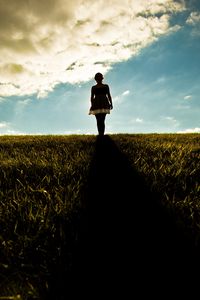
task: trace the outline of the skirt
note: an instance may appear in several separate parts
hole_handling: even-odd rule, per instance
[[[110,105],[108,100],[107,97],[102,97],[103,96],[99,97],[95,97],[92,101],[92,104],[89,110],[89,115],[95,115],[101,113],[111,114],[110,113]]]

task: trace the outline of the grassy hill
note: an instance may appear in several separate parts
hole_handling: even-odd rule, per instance
[[[119,134],[101,137],[82,135],[60,136],[4,136],[0,137],[0,253],[0,299],[67,299],[70,293],[76,294],[80,291],[84,295],[92,294],[92,287],[100,294],[120,291],[120,286],[129,293],[137,289],[140,284],[153,286],[153,280],[159,285],[169,289],[168,277],[172,287],[178,286],[179,280],[184,285],[199,267],[200,209],[199,199],[200,189],[200,134],[194,134]],[[152,277],[152,269],[156,276]]]

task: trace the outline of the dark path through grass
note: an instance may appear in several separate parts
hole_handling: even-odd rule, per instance
[[[75,299],[76,295],[89,296],[95,299],[100,296],[103,298],[118,297],[125,299],[132,298],[139,293],[137,299],[141,299],[144,295],[159,296],[161,300],[167,293],[182,292],[186,289],[194,290],[198,276],[194,274],[200,266],[196,251],[185,238],[183,233],[175,227],[175,223],[159,204],[158,196],[150,192],[143,180],[131,166],[127,158],[122,154],[109,136],[97,137],[95,152],[91,166],[88,182],[88,194],[86,206],[86,210],[80,223],[81,234],[79,243],[74,255],[71,274],[61,273],[54,274],[51,295],[48,299]]]

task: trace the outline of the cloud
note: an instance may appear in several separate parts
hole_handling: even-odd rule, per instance
[[[187,24],[191,26],[192,26],[192,28],[191,32],[192,36],[199,37],[200,35],[200,12],[191,12],[190,16],[187,18],[186,23]]]
[[[123,92],[122,95],[123,96],[129,95],[131,93],[129,92],[131,91],[127,90]]]
[[[9,123],[5,122],[0,122],[0,129],[5,128],[7,128],[9,125]]]
[[[10,129],[5,130],[4,132],[0,132],[0,135],[26,135],[26,133],[14,130]]]
[[[184,98],[184,100],[191,100],[192,96],[193,95],[186,95]]]
[[[6,99],[2,97],[0,97],[0,103],[4,102]]]
[[[176,127],[180,125],[178,119],[177,121],[174,117],[170,116],[164,116],[166,117],[161,117],[161,120],[166,123],[166,122],[171,126]]]
[[[189,105],[185,105],[179,104],[173,107],[176,109],[181,110],[187,110],[191,108]]]
[[[181,130],[183,131],[179,131],[176,133],[200,133],[200,128],[196,127],[196,128]]]
[[[19,131],[12,128],[12,124],[8,122],[3,121],[1,122],[0,123],[0,135],[25,135],[25,133]]]
[[[0,54],[3,58],[0,62],[0,96],[25,95],[38,94],[38,98],[46,97],[47,93],[53,90],[58,83],[78,83],[90,80],[97,71],[105,73],[116,63],[124,61],[139,53],[141,49],[149,45],[161,36],[179,29],[179,25],[170,26],[170,18],[173,13],[182,12],[185,8],[183,3],[170,0],[156,0],[152,1],[146,0],[104,0],[100,1],[86,0],[59,0],[55,1],[37,0],[22,1],[10,0],[0,0],[0,37],[1,43]]]
[[[124,102],[126,96],[130,95],[130,90],[125,90],[125,91],[118,95],[113,98],[113,102],[117,103],[121,103]]]
[[[27,106],[32,102],[32,100],[28,98],[28,99],[21,100],[17,101],[17,103],[15,109],[15,113],[18,115],[22,114]]]
[[[135,121],[137,123],[143,123],[144,122],[143,119],[139,118],[136,118]]]
[[[46,90],[42,90],[38,92],[37,97],[39,99],[43,99],[47,97],[48,95],[48,91]]]
[[[187,20],[186,21],[187,24],[191,25],[195,25],[199,23],[200,25],[200,12],[191,12],[191,13]]]
[[[142,118],[138,117],[133,119],[132,120],[131,118],[130,123],[135,123],[139,124],[144,123],[144,120]]]
[[[163,76],[159,77],[155,82],[158,84],[162,84],[165,83],[167,79],[166,78],[165,76]]]

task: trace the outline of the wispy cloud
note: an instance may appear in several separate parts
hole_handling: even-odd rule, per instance
[[[4,102],[6,99],[2,97],[0,97],[0,103]]]
[[[0,135],[7,134],[8,134],[8,133],[10,129],[10,123],[9,122],[1,121],[0,124]]]
[[[131,91],[127,90],[123,92],[122,95],[123,96],[129,95],[131,93],[129,92]]]
[[[124,61],[139,53],[141,49],[149,45],[161,36],[179,29],[178,25],[170,26],[170,17],[175,13],[182,12],[185,8],[183,2],[168,0],[155,0],[151,2],[147,0],[107,0],[98,1],[88,0],[83,1],[79,0],[70,1],[66,0],[49,1],[47,7],[47,0],[33,1],[20,1],[11,0],[1,1],[0,16],[1,23],[0,32],[0,38],[1,42],[0,55],[3,59],[0,63],[0,96],[21,95],[30,95],[37,92],[39,98],[43,98],[59,83],[75,83],[87,81],[98,71],[106,73],[115,63]]]
[[[191,12],[190,16],[187,18],[186,23],[190,25],[196,25],[198,22],[200,25],[200,12]]]
[[[198,127],[194,128],[192,128],[179,131],[176,133],[200,133],[200,128]]]
[[[187,18],[186,23],[187,24],[191,26],[192,26],[192,28],[191,32],[192,36],[194,36],[199,37],[200,35],[200,14],[199,10],[198,12],[194,11],[196,12],[191,12],[190,16]]]
[[[144,123],[144,119],[139,117],[137,117],[132,119],[131,118],[130,123],[133,124],[138,123],[139,124]]]
[[[179,121],[174,118],[175,117],[169,116],[162,116],[161,119],[162,121],[168,124],[170,125],[168,126],[171,126],[176,127],[180,125]]]
[[[16,104],[15,111],[17,115],[22,114],[25,109],[32,101],[32,100],[28,98],[29,99],[19,100],[18,101]]]
[[[0,122],[0,129],[5,128],[7,128],[9,125],[9,123],[5,122]]]
[[[48,91],[46,90],[42,90],[40,91],[39,91],[37,95],[37,99],[43,99],[47,97],[48,95]]]
[[[193,95],[186,95],[185,97],[184,95],[184,100],[191,100],[192,96]]]
[[[187,110],[191,108],[189,105],[177,104],[179,105],[174,106],[175,109],[180,110]]]
[[[166,77],[164,76],[159,77],[156,81],[156,83],[161,84],[165,83],[166,81]]]
[[[137,123],[143,123],[145,121],[141,118],[136,118],[135,121]]]
[[[5,130],[1,132],[0,131],[0,135],[27,135],[27,133],[21,132],[16,130],[8,129],[6,130]]]
[[[118,103],[118,104],[124,102],[126,97],[126,96],[130,95],[130,90],[125,90],[125,91],[118,95],[113,98],[113,102]]]

